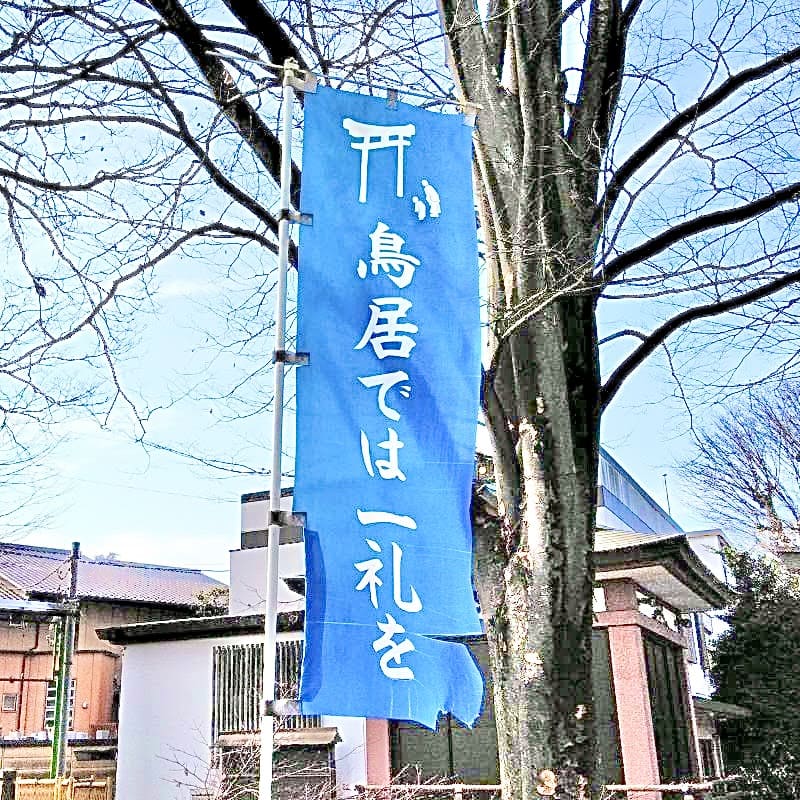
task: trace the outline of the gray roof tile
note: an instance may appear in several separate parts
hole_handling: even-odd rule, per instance
[[[81,557],[78,568],[78,597],[97,599],[184,606],[194,605],[196,596],[199,592],[224,585],[198,570],[110,560],[97,560]],[[70,551],[57,549],[14,544],[0,543],[0,580],[5,583],[28,595],[67,595],[70,581],[69,568]]]

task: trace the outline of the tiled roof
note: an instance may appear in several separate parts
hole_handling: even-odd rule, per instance
[[[0,579],[0,599],[24,599],[25,595],[22,591]]]
[[[195,605],[197,593],[223,585],[198,570],[111,560],[97,560],[81,557],[78,567],[78,582],[77,593],[79,598],[110,600],[184,606]],[[0,594],[18,589],[24,595],[66,596],[70,582],[69,550],[0,543]]]

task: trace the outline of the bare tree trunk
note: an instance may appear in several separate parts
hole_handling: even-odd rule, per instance
[[[582,409],[570,405],[562,360],[566,345],[557,306],[517,335],[510,349],[526,359],[517,374],[516,391],[527,413],[519,418],[515,460],[494,459],[497,487],[515,486],[512,491],[500,489],[497,519],[476,515],[476,573],[481,603],[486,619],[494,682],[496,716],[504,793],[510,798],[537,798],[537,785],[546,788],[547,776],[542,770],[555,772],[558,796],[580,797],[580,788],[594,773],[594,733],[592,715],[591,657],[593,534],[595,509],[597,396],[591,386],[595,363],[587,363],[585,389],[572,402],[584,404]],[[570,441],[571,418],[583,413],[581,442]]]
[[[485,25],[461,3],[441,7],[451,48],[451,65],[463,96],[481,105],[476,140],[476,182],[488,272],[491,364],[484,378],[484,411],[494,447],[494,474],[498,497],[497,517],[476,519],[476,576],[487,629],[493,674],[501,772],[506,800],[547,796],[578,798],[589,789],[595,765],[591,654],[593,551],[600,404],[598,350],[594,313],[596,298],[591,286],[597,235],[592,219],[603,138],[607,135],[609,92],[599,91],[582,102],[591,123],[572,121],[576,134],[568,145],[561,59],[561,3],[505,4],[499,0],[488,11]],[[607,55],[616,21],[613,13],[599,14],[605,24],[593,31],[594,48],[586,48],[589,60]],[[604,86],[615,87],[619,56],[603,63]]]

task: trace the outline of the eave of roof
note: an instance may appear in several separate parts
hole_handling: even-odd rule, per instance
[[[694,696],[693,701],[696,708],[709,713],[716,717],[724,719],[739,718],[745,718],[750,717],[752,712],[747,708],[734,704]]]
[[[677,611],[695,611],[726,608],[734,602],[735,594],[730,588],[718,580],[704,564],[691,547],[685,533],[674,533],[663,535],[622,531],[596,530],[594,555],[596,580],[629,579]],[[483,513],[491,517],[497,517],[497,496],[485,484],[477,487],[472,500],[481,504]]]
[[[246,615],[204,617],[143,623],[97,629],[98,638],[120,645],[137,644],[162,641],[172,641],[233,636],[264,633],[264,615],[260,614]],[[303,631],[304,612],[278,613],[277,632]]]
[[[287,747],[323,747],[333,745],[341,741],[337,727],[322,727],[320,728],[309,728],[294,730],[280,730],[275,732],[274,741],[276,746]],[[260,735],[257,731],[248,733],[224,734],[219,735],[217,741],[221,746],[235,747],[248,746],[258,743]]]
[[[679,611],[693,611],[726,608],[734,602],[735,594],[730,588],[718,580],[693,551],[684,533],[661,536],[599,531],[594,555],[597,581],[628,577],[655,596],[666,601]],[[664,596],[666,585],[669,596]]]

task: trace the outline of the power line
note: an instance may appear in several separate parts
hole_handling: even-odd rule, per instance
[[[54,574],[58,572],[59,582],[66,578],[66,573],[62,574],[60,571],[62,567],[69,567],[71,557],[68,556],[65,560],[58,562],[55,568],[27,588],[28,592],[40,586],[49,578]]]
[[[117,488],[130,489],[128,490],[154,493],[171,496],[185,497],[185,498],[202,500],[210,502],[229,503],[234,503],[238,504],[240,502],[238,498],[230,498],[207,496],[172,491],[147,487],[143,487],[107,481],[102,481],[73,475],[73,479],[81,482]]]

